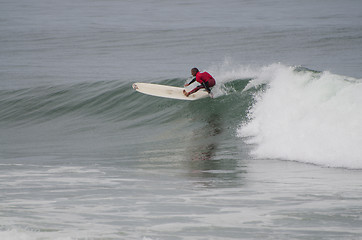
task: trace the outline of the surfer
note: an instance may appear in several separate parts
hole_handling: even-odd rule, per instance
[[[207,89],[206,90],[210,95],[212,97],[211,89],[209,89],[215,85],[215,79],[207,72],[198,72],[200,71],[196,68],[192,68],[191,71],[192,76],[196,77],[194,78],[187,84],[185,84],[185,87],[190,85],[191,84],[196,81],[201,84],[193,89],[189,92],[186,92],[186,90],[183,90],[184,95],[188,97],[189,95],[194,93],[203,88]]]

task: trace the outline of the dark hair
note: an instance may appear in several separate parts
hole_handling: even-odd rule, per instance
[[[196,73],[199,72],[198,68],[192,68],[191,71],[196,71]]]

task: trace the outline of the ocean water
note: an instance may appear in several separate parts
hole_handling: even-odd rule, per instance
[[[176,239],[362,239],[362,18],[360,1],[282,1],[250,1],[228,0],[224,1],[102,0],[53,1],[49,0],[0,1],[0,239],[10,240],[79,239],[139,239],[143,240]],[[144,95],[132,90],[132,82],[148,82],[181,87],[189,77],[192,66],[211,73],[218,83],[213,90],[215,98],[195,101],[179,101]]]

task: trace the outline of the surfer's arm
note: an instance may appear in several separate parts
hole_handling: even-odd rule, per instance
[[[185,87],[190,85],[191,84],[196,81],[196,78],[193,78],[189,83],[184,85]]]

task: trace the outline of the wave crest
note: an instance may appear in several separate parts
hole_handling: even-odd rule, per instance
[[[333,167],[362,168],[362,110],[362,85],[361,80],[337,75],[326,72],[319,72],[293,67],[287,67],[279,64],[275,64],[261,69],[260,74],[246,86],[246,90],[266,83],[266,89],[258,91],[254,94],[254,103],[248,113],[248,121],[243,123],[237,131],[239,136],[244,138],[245,142],[256,145],[251,153],[258,158],[272,158],[292,160]]]

